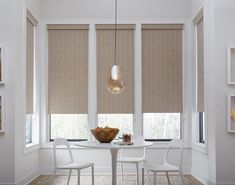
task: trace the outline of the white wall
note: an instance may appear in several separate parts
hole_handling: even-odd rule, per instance
[[[15,180],[16,184],[22,185],[26,183],[34,177],[38,175],[39,163],[39,150],[37,149],[26,153],[24,138],[25,140],[25,134],[24,129],[25,125],[26,105],[26,70],[25,72],[26,66],[26,9],[29,9],[34,16],[38,19],[37,15],[39,10],[38,1],[33,2],[28,0],[28,1],[22,3],[18,3],[18,13],[19,11],[18,21],[17,25],[18,29],[17,31],[18,41],[16,45],[18,48],[18,60],[15,64],[15,89],[18,89],[15,92]],[[38,61],[36,57],[36,66]]]
[[[216,74],[221,74],[214,77],[215,85],[215,93],[216,99],[215,108],[216,140],[216,178],[217,184],[224,184],[228,183],[235,184],[235,178],[234,174],[235,168],[235,134],[231,134],[227,133],[226,122],[227,121],[226,114],[227,113],[226,109],[227,103],[226,98],[227,94],[231,93],[234,94],[235,92],[235,86],[228,86],[226,80],[227,71],[226,66],[226,49],[229,44],[235,44],[235,23],[233,19],[235,16],[234,7],[235,9],[235,1],[231,0],[225,0],[221,1],[217,0],[215,2],[215,23],[214,27],[215,33],[214,37],[215,49],[214,55],[215,55],[214,65]]]
[[[39,161],[38,151],[33,152],[26,155],[24,153],[24,141],[25,111],[25,55],[26,50],[25,47],[25,20],[26,6],[24,1],[9,1],[5,0],[0,2],[0,22],[1,26],[0,33],[0,44],[5,48],[5,86],[0,87],[0,92],[5,95],[5,107],[3,107],[5,111],[5,118],[6,132],[0,135],[0,146],[1,150],[0,155],[0,184],[25,184],[32,176],[32,172],[38,171]],[[31,5],[32,10],[36,10],[38,7]]]
[[[0,183],[8,182],[13,183],[15,178],[14,163],[14,155],[15,147],[14,140],[15,136],[14,123],[14,89],[15,91],[14,82],[14,65],[17,60],[17,49],[14,44],[17,42],[17,38],[15,34],[17,19],[17,4],[14,0],[10,2],[6,0],[0,2],[0,22],[1,26],[0,33],[0,44],[4,47],[5,53],[5,61],[6,65],[5,66],[5,81],[6,85],[1,87],[0,86],[0,90],[1,94],[6,95],[5,100],[5,128],[6,132],[4,134],[0,134],[0,149],[1,147],[0,156]]]
[[[235,88],[227,85],[227,58],[226,54],[227,46],[231,44],[234,45],[235,41],[235,24],[233,18],[235,14],[234,10],[235,6],[235,2],[232,0],[210,0],[204,2],[205,32],[205,76],[207,80],[205,93],[210,96],[205,103],[208,108],[207,112],[208,116],[208,154],[204,154],[194,150],[192,152],[192,174],[205,180],[209,183],[218,185],[235,184],[235,178],[234,174],[235,168],[235,142],[234,144],[235,135],[227,133],[227,94],[234,94]]]
[[[235,23],[232,18],[235,17],[234,9],[235,5],[234,0],[191,0],[191,2],[187,0],[119,0],[119,18],[125,20],[132,19],[145,20],[145,19],[158,21],[187,20],[195,14],[204,3],[205,29],[205,50],[206,94],[206,98],[208,133],[208,147],[205,153],[187,148],[185,154],[184,168],[186,172],[190,171],[192,156],[192,174],[208,183],[225,185],[226,184],[235,184],[235,154],[235,135],[226,133],[226,97],[227,93],[235,93],[234,87],[229,87],[226,83],[226,49],[227,45],[235,42]],[[23,149],[25,104],[25,77],[24,64],[25,66],[24,26],[25,6],[23,2],[14,0],[10,1],[4,0],[0,2],[0,21],[1,25],[0,34],[0,43],[5,47],[6,59],[6,85],[0,88],[0,92],[6,95],[5,119],[6,123],[6,133],[0,135],[0,148],[4,148],[0,153],[0,184],[13,183],[17,180],[21,185],[37,173],[40,157],[40,168],[41,172],[46,173],[50,171],[52,167],[52,150],[48,148],[44,148],[25,155]],[[69,0],[40,0],[40,2],[35,0],[25,0],[29,8],[36,17],[40,16],[42,24],[40,29],[44,28],[43,23],[53,21],[60,23],[72,22],[77,24],[80,19],[97,20],[112,20],[114,15],[113,6],[113,2],[109,0]],[[85,160],[94,161],[99,172],[110,172],[110,160],[106,158],[99,159],[99,156],[109,156],[108,151],[102,150],[93,151],[85,149],[78,150],[73,148],[74,154],[78,160],[85,161]],[[163,155],[164,147],[149,149],[148,160],[152,162],[161,162]],[[187,61],[193,62],[190,51],[191,38],[190,37],[191,30],[188,27],[186,32],[188,40],[186,44],[187,53],[185,57]],[[187,124],[185,132],[191,134],[190,129],[190,124]],[[190,70],[192,67],[190,62],[186,62],[186,69]],[[39,62],[43,62],[45,53],[42,50],[42,56]],[[187,108],[192,107],[191,102],[187,99]],[[43,43],[39,46],[44,46],[45,38],[40,37]],[[188,98],[193,93],[189,90]],[[191,82],[187,77],[187,84]],[[190,121],[190,114],[186,120]],[[191,141],[187,135],[187,142]]]
[[[41,0],[40,2],[41,10],[41,14],[42,18],[54,18],[58,19],[59,18],[63,19],[68,18],[96,18],[94,19],[101,18],[114,18],[114,1],[110,0],[70,0],[69,2],[65,0]],[[175,18],[184,18],[189,16],[190,12],[189,5],[190,7],[190,1],[186,0],[147,0],[149,1],[143,0],[119,0],[118,2],[119,6],[118,11],[118,18],[152,18],[156,19]]]
[[[30,11],[31,12],[32,12],[34,16],[38,19],[39,19],[39,7],[40,5],[39,0],[25,0],[27,5],[27,7]]]
[[[215,65],[213,59],[214,55],[213,44],[214,37],[213,32],[214,20],[213,7],[213,1],[209,0],[205,1],[201,0],[192,0],[191,3],[192,30],[192,41],[191,45],[192,49],[192,64],[194,70],[192,80],[194,92],[196,92],[195,76],[196,62],[196,53],[195,32],[195,28],[193,23],[193,19],[203,6],[204,22],[204,58],[204,78],[205,86],[204,90],[205,98],[205,110],[206,134],[206,144],[203,146],[195,142],[195,138],[192,138],[192,175],[194,176],[206,184],[211,184],[215,183],[216,176],[215,169],[216,171],[215,154],[215,131],[216,127],[214,123],[215,118],[214,107],[215,98],[214,81],[214,65]],[[196,128],[199,127],[194,119],[193,122],[194,126],[192,132],[197,134]],[[194,104],[193,111],[194,109],[193,115],[194,114],[196,105]],[[194,93],[193,99],[195,100],[196,93]],[[193,134],[192,137],[196,137]]]
[[[190,4],[191,2],[191,11],[190,14],[191,12],[191,17],[193,17],[199,10],[203,5],[204,1],[205,0],[191,0]]]

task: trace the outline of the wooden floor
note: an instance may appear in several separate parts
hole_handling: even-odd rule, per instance
[[[40,176],[30,183],[28,184],[31,185],[64,185],[68,182],[67,181],[68,176],[64,175],[59,175],[54,178],[51,176],[47,175],[43,175],[41,176]],[[95,178],[95,185],[111,185],[111,176],[109,175],[96,175]],[[129,175],[124,178],[129,178],[122,182],[119,174],[118,179],[118,185],[136,185],[135,179],[135,175]],[[185,185],[203,185],[202,183],[197,180],[197,179],[190,175],[184,175],[185,179]],[[81,176],[81,185],[91,185],[91,177],[87,175],[83,175],[85,176]],[[168,185],[166,178],[164,175],[158,175],[157,178],[157,184],[160,185]],[[170,176],[171,181],[171,185],[182,185],[181,181],[180,180],[177,175],[174,175]],[[70,185],[76,185],[77,183],[77,178],[74,174],[74,176],[72,176],[70,181]],[[153,181],[149,184],[146,181],[145,185],[149,185],[153,185]]]

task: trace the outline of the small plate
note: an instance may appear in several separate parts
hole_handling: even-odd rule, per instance
[[[133,142],[129,142],[117,141],[118,142],[113,142],[114,144],[123,145],[133,145],[134,143]]]

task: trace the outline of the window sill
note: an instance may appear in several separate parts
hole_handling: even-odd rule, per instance
[[[39,150],[40,148],[38,143],[29,143],[31,144],[26,144],[25,148],[24,149],[24,153],[25,155],[35,151]]]
[[[206,154],[209,153],[207,151],[207,147],[205,143],[193,143],[192,145],[192,149],[193,149],[199,152]]]

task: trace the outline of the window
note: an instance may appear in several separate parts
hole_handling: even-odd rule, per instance
[[[198,131],[199,137],[198,142],[203,143],[205,143],[205,121],[204,116],[205,118],[204,109],[204,30],[203,25],[204,23],[202,11],[201,10],[195,20],[196,30],[196,45],[197,55],[196,66],[196,99],[196,108],[198,119]]]
[[[69,140],[78,140],[84,140],[88,139],[88,126],[87,122],[88,118],[87,119],[87,114],[51,114],[50,117],[50,132],[50,139],[51,141],[56,138],[59,137],[66,138]]]
[[[173,139],[180,139],[181,134],[180,136],[181,118],[181,114],[179,113],[145,113],[143,114],[144,126],[144,138],[151,140],[152,139],[166,140]]]
[[[182,134],[181,130],[183,110],[182,49],[182,36],[183,24],[142,24],[142,35],[135,34],[135,25],[129,24],[119,24],[117,27],[117,64],[121,67],[125,81],[125,89],[120,95],[112,95],[107,89],[107,77],[114,62],[115,36],[115,28],[113,24],[99,24],[95,25],[96,37],[90,37],[91,41],[96,38],[96,65],[91,67],[91,72],[96,71],[96,77],[92,76],[90,80],[91,84],[97,83],[97,98],[91,96],[91,100],[97,99],[97,110],[92,110],[91,117],[92,123],[88,123],[88,25],[67,25],[55,24],[51,25],[47,25],[48,33],[48,105],[49,135],[48,140],[52,141],[58,137],[62,137],[72,141],[88,140],[90,134],[89,129],[93,123],[97,119],[97,126],[102,127],[116,127],[120,129],[119,136],[126,132],[134,134],[135,116],[137,120],[137,134],[140,134],[143,126],[143,135],[146,140],[161,140],[165,141],[182,138]],[[142,93],[140,87],[135,88],[135,37],[142,37],[142,42],[137,42],[142,44],[142,65],[140,66],[142,71]],[[140,111],[140,105],[142,102],[142,112],[143,116],[135,115],[135,94],[142,94],[142,100],[138,95],[137,108],[138,115]],[[97,111],[97,118],[95,115]]]
[[[117,32],[117,64],[121,66],[126,82],[125,89],[122,94],[114,95],[108,92],[107,87],[107,78],[111,68],[114,63],[114,33],[115,35],[114,25],[96,25],[97,37],[97,102],[98,122],[98,126],[106,127],[104,126],[116,127],[120,129],[119,134],[126,132],[132,133],[133,131],[134,102],[134,33],[135,25],[118,25]]]
[[[34,127],[35,129],[34,114],[34,86],[35,88],[34,79],[35,73],[34,69],[35,63],[35,27],[37,23],[36,19],[35,19],[29,11],[27,11],[26,26],[26,76],[26,114],[25,139],[26,144],[34,143],[33,142],[33,136],[34,138],[33,132]]]
[[[98,115],[99,125],[97,126],[101,127],[105,127],[106,126],[118,128],[120,129],[119,134],[119,136],[122,136],[123,133],[133,133],[133,114],[100,114]]]
[[[159,24],[149,25],[142,25],[142,104],[144,137],[148,140],[167,140],[181,138],[181,115],[183,111],[183,103],[182,93],[183,89],[182,76],[182,33],[183,25],[175,24]]]
[[[32,143],[32,121],[33,123],[32,115],[28,114],[26,116],[26,144],[28,144]]]
[[[204,112],[200,112],[198,113],[199,119],[198,117],[199,125],[199,142],[201,143],[205,143],[205,125],[204,116]]]
[[[88,25],[77,25],[48,25],[48,109],[50,132],[50,140],[59,137],[63,137],[70,140],[84,140],[88,138]]]

